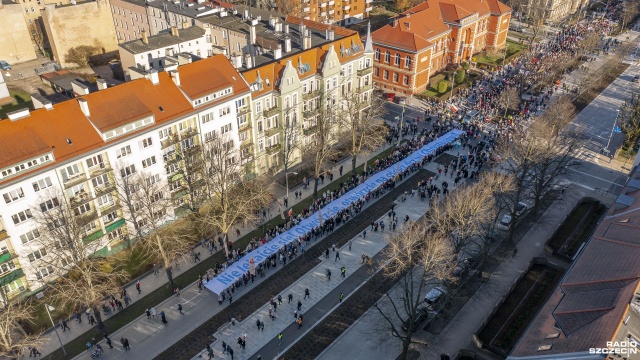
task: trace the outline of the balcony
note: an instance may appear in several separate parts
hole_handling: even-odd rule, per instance
[[[303,129],[303,135],[308,136],[317,132],[317,126],[318,125],[306,128]]]
[[[317,97],[321,94],[320,90],[317,89],[306,93],[303,93],[302,96],[303,100],[309,100]]]
[[[266,117],[270,117],[275,115],[279,113],[280,111],[280,109],[276,106],[272,107],[263,111],[263,116]]]
[[[365,0],[365,3],[368,4],[372,3],[374,1],[372,0]]]
[[[372,73],[373,69],[373,68],[371,65],[370,67],[358,70],[357,71],[357,75],[360,76],[364,76]]]
[[[334,10],[329,10],[329,15],[332,15],[336,12]]]
[[[122,205],[118,203],[113,203],[111,204],[106,204],[106,206],[101,206],[100,209],[101,214],[105,215],[113,212],[122,208]]]
[[[181,140],[187,139],[197,135],[198,133],[197,129],[195,128],[189,128],[184,130],[180,132],[181,138]]]
[[[163,149],[175,144],[179,142],[181,140],[180,139],[176,134],[172,134],[166,139],[161,141],[161,148]]]
[[[265,132],[265,136],[269,137],[274,135],[279,134],[281,129],[278,127],[273,127],[269,129],[266,129]]]
[[[75,194],[77,195],[72,196],[69,198],[71,205],[75,207],[87,202],[93,199],[93,198],[90,193],[84,190],[82,190]]]
[[[125,219],[120,219],[106,226],[105,227],[105,232],[108,233],[116,229],[125,225],[126,221]]]
[[[252,122],[247,120],[247,121],[244,122],[239,124],[239,130],[244,130],[251,129],[252,127]]]
[[[282,147],[281,144],[275,144],[277,145],[273,145],[267,148],[266,147],[266,152],[268,155],[272,155],[277,153],[281,151]]]
[[[83,226],[97,219],[98,217],[97,211],[93,208],[92,210],[86,213],[81,215],[76,218],[76,222],[78,226]]]
[[[310,7],[304,7],[303,11],[306,13],[309,13],[310,11]]]
[[[16,269],[11,272],[0,277],[0,286],[4,286],[9,284],[23,277],[24,277],[24,273],[22,269],[20,269],[22,268]]]
[[[247,114],[251,111],[250,110],[249,106],[244,106],[244,107],[237,109],[237,116],[242,116]]]
[[[5,229],[1,229],[3,230],[0,230],[0,241],[8,239],[10,237]]]
[[[335,3],[335,1],[333,0],[329,1],[328,4],[329,6],[333,6]]]
[[[315,108],[315,109],[303,112],[304,117],[307,118],[312,117],[319,114],[320,113],[319,109],[321,108]]]
[[[96,196],[101,196],[103,195],[114,191],[116,187],[114,183],[107,182],[101,186],[95,188],[95,189]]]
[[[370,84],[368,85],[364,85],[360,87],[357,88],[357,92],[359,93],[363,93],[372,89],[372,85]]]
[[[372,7],[366,7],[365,10],[365,12],[371,12],[372,11]]]
[[[324,11],[320,13],[320,16],[324,17],[328,14],[326,13],[328,12]]]
[[[344,11],[346,11],[350,10],[350,5],[344,5],[343,8]]]
[[[249,148],[253,145],[253,141],[251,139],[247,139],[247,140],[241,142],[240,146],[240,150],[247,148]]]
[[[112,169],[108,164],[100,163],[100,164],[93,167],[89,169],[89,178],[93,178],[100,175],[110,172]]]
[[[7,262],[11,260],[16,257],[15,253],[7,250],[0,255],[0,264]]]
[[[86,181],[87,181],[87,177],[85,173],[81,173],[69,179],[64,183],[64,188],[67,189],[80,184]]]
[[[327,4],[328,3],[324,2],[319,5],[323,8],[327,6]]]

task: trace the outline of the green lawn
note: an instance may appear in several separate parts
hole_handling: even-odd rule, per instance
[[[104,320],[105,325],[111,334],[131,322],[144,313],[145,309],[155,306],[171,296],[172,292],[165,286],[152,292],[123,310],[116,315]],[[217,262],[222,264],[225,260],[224,251],[219,251],[211,257],[205,259],[179,276],[174,279],[177,287],[184,288],[197,280],[199,275],[214,267]],[[69,355],[65,357],[60,349],[45,358],[47,359],[68,359],[86,351],[85,344],[94,337],[98,339],[102,338],[102,333],[95,328],[64,346]],[[129,251],[114,255],[122,258],[127,271],[133,274],[139,274],[131,278],[138,277],[150,269],[150,263],[139,254],[133,254],[129,257]],[[283,222],[282,217],[277,217],[237,240],[234,244],[234,248],[243,249],[248,245],[252,238],[264,235],[263,229],[270,229]],[[351,176],[350,169],[344,168],[344,175],[322,189],[319,193],[338,188],[341,181],[346,182]],[[304,208],[309,206],[312,202],[312,198],[308,197],[293,207],[294,213],[298,213]],[[392,147],[369,159],[367,164],[371,164],[376,160],[387,156],[393,151]],[[41,317],[42,313],[47,316],[42,305],[43,312],[38,314],[38,323],[46,326],[46,318]],[[359,172],[363,171],[364,165],[355,168]],[[163,271],[157,276],[165,276]],[[40,300],[43,304],[44,299]]]
[[[27,108],[33,111],[33,106],[30,94],[20,90],[10,90],[9,92],[11,97],[14,98],[14,101],[15,102],[0,106],[0,119],[4,119],[7,118],[7,113],[9,113],[20,109]]]

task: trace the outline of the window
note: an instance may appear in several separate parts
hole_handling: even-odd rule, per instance
[[[46,249],[44,248],[42,248],[32,253],[27,256],[29,258],[30,262],[34,262],[34,261],[38,260],[47,255]]]
[[[98,206],[109,205],[113,204],[114,202],[113,198],[111,194],[107,194],[102,196],[97,199],[98,203]]]
[[[236,109],[241,108],[246,106],[245,98],[243,98],[235,101]]]
[[[152,139],[150,136],[149,138],[143,139],[141,142],[141,144],[142,148],[146,148],[152,146]]]
[[[28,209],[23,211],[13,215],[12,216],[13,223],[17,225],[33,217],[31,213],[30,209]]]
[[[258,132],[261,133],[263,132],[263,124],[262,120],[258,120],[257,123]]]
[[[94,187],[97,187],[103,185],[108,186],[109,184],[109,179],[107,174],[104,174],[92,179],[92,183]]]
[[[91,211],[91,207],[90,203],[86,203],[74,209],[74,214],[77,216],[81,215],[90,211]]]
[[[264,149],[264,139],[259,139],[258,141],[258,145],[259,151],[263,151]]]
[[[388,70],[384,70],[383,74],[383,78],[384,80],[388,80],[388,76],[389,74]]]
[[[399,77],[397,73],[394,73],[393,76],[393,82],[398,82],[398,79]]]
[[[398,52],[395,57],[395,62],[393,63],[397,66],[400,66],[401,55]]]
[[[405,59],[405,68],[411,68],[411,57],[407,55]]]
[[[230,107],[228,106],[225,107],[220,109],[219,112],[219,113],[221,117],[230,113]]]
[[[160,180],[159,174],[156,174],[152,176],[147,178],[146,181],[148,186],[150,186],[154,184],[154,183],[158,183]],[[137,191],[137,189],[134,190]]]
[[[159,138],[162,139],[171,135],[172,135],[172,129],[170,128],[162,130],[159,131]]]
[[[57,198],[55,196],[54,198],[47,200],[44,202],[40,204],[40,208],[43,213],[48,211],[60,205]]]
[[[202,124],[206,123],[214,119],[213,113],[206,113],[208,114],[204,114],[201,116],[201,120]]]
[[[103,159],[101,155],[96,155],[86,160],[87,166],[89,168],[96,166],[98,166],[98,165],[102,167],[104,166]]]
[[[230,123],[221,127],[221,134],[224,134],[232,130],[232,124]]]
[[[163,199],[163,192],[158,192],[154,194],[153,194],[151,198],[151,202],[154,203]]]
[[[120,158],[125,157],[131,154],[131,149],[129,145],[128,145],[119,149],[116,154],[117,158]]]
[[[9,261],[11,262],[2,263],[4,264],[0,265],[0,274],[4,274],[13,270],[14,268],[15,270],[15,265],[13,261]],[[5,286],[5,290],[6,292],[6,288]]]
[[[195,141],[193,137],[191,138],[186,139],[181,142],[181,145],[183,149],[188,149],[194,146],[195,145]]]
[[[405,74],[404,78],[403,83],[408,86],[409,84],[409,76],[406,76]]]
[[[205,142],[209,142],[214,140],[216,137],[216,133],[215,131],[211,131],[204,134]]]
[[[109,223],[119,218],[119,217],[116,211],[112,212],[103,216],[102,219],[105,224],[108,223]]]
[[[4,199],[6,204],[8,204],[21,198],[25,197],[25,195],[21,187],[12,191],[3,194]]]
[[[376,67],[374,69],[374,75],[375,77],[379,77],[379,69],[380,68]]]
[[[40,280],[54,273],[54,269],[53,266],[48,266],[45,268],[39,269],[35,274],[37,279]]]
[[[121,172],[121,177],[124,178],[125,178],[135,173],[136,171],[135,167],[134,165],[130,165],[120,170]]]
[[[166,171],[168,175],[170,175],[174,173],[179,170],[179,168],[178,164],[174,163],[166,166]]]
[[[95,222],[91,222],[82,227],[82,231],[84,235],[88,235],[92,233],[93,231],[93,230],[97,229]]]
[[[61,170],[61,173],[64,181],[66,181],[70,178],[80,173],[80,170],[78,165],[77,164],[73,164]]]
[[[390,53],[391,52],[387,51],[385,53],[385,62],[388,63],[390,62]]]
[[[146,159],[142,161],[142,164],[143,168],[146,168],[152,165],[156,164],[156,158],[155,156],[151,156],[151,157]]]
[[[40,234],[38,230],[36,229],[34,229],[20,236],[20,238],[23,244],[26,244],[40,237]]]

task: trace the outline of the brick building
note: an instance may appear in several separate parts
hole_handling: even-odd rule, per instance
[[[380,88],[390,91],[408,94],[420,93],[428,88],[429,78],[443,69],[449,64],[458,64],[464,61],[470,61],[473,55],[487,49],[500,49],[505,47],[511,12],[510,8],[497,0],[429,0],[402,13],[391,19],[390,23],[371,34],[374,47],[374,84]]]

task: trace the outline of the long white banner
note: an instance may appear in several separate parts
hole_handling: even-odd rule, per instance
[[[387,181],[411,166],[422,161],[422,159],[433,153],[439,148],[451,143],[465,132],[455,129],[429,143],[402,160],[373,175],[363,183],[348,192],[344,195],[328,204],[317,213],[304,219],[300,223],[244,256],[232,264],[216,277],[204,285],[216,294],[220,294],[250,270],[250,261],[256,266],[283,247],[296,240],[301,236],[309,233],[323,221],[330,218],[342,210],[347,208],[353,203],[362,198],[369,192],[379,187]]]

